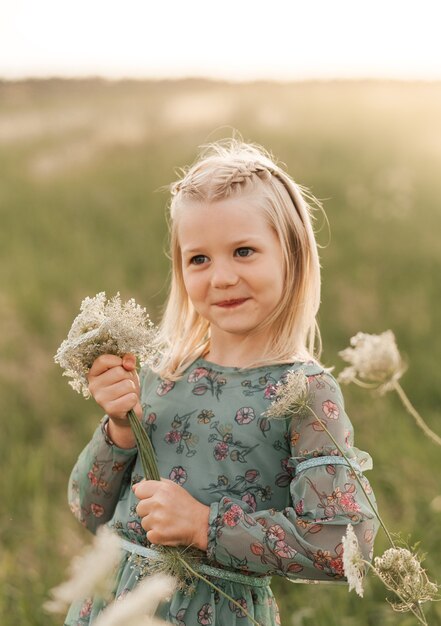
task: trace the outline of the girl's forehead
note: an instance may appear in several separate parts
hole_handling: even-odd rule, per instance
[[[274,230],[268,222],[266,214],[256,203],[244,198],[234,198],[208,203],[188,203],[183,207],[176,225],[178,241],[182,249],[189,250],[196,248],[203,243],[219,242],[232,243],[253,239],[266,240],[274,237]]]
[[[266,217],[264,212],[259,204],[255,199],[248,197],[237,197],[208,202],[188,202],[180,208],[178,219],[178,227],[191,222],[207,223],[215,221],[221,221],[226,225],[233,223],[237,224],[249,222],[250,218],[253,222],[266,221]]]
[[[262,210],[263,203],[254,197],[248,195],[212,201],[187,201],[180,206],[174,219],[177,223],[178,229],[182,226],[193,222],[206,223],[218,221],[222,221],[225,225],[245,223],[251,220],[255,222],[267,221],[266,213]]]

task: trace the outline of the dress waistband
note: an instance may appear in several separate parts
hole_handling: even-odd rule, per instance
[[[195,566],[192,562],[192,567],[198,572],[205,575],[215,577],[242,584],[257,587],[265,587],[270,585],[271,581],[271,576],[265,576],[260,577],[256,576],[250,576],[236,572],[215,567],[202,563]],[[122,548],[128,552],[152,560],[159,560],[160,554],[154,549],[136,544],[124,539],[121,539]]]

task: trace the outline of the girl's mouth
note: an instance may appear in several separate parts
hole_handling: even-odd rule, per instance
[[[235,299],[227,300],[215,303],[216,306],[219,306],[223,308],[234,308],[239,306],[248,300],[248,298],[242,298],[240,299]]]

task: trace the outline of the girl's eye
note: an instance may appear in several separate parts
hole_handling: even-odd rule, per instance
[[[203,263],[209,258],[204,255],[194,255],[190,260],[190,264],[199,265],[203,264]]]
[[[254,252],[254,250],[252,248],[248,247],[240,247],[242,248],[238,248],[235,252],[236,256],[242,257],[246,257],[251,256]]]

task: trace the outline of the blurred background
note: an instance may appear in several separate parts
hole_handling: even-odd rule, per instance
[[[71,391],[52,357],[65,336],[83,298],[104,291],[137,298],[157,322],[167,291],[169,265],[165,254],[167,193],[160,189],[176,178],[176,169],[193,161],[201,144],[232,135],[236,128],[246,140],[261,143],[282,161],[295,179],[323,201],[330,228],[319,214],[316,224],[323,269],[323,289],[320,322],[324,344],[323,362],[338,373],[344,365],[338,355],[357,331],[376,333],[392,328],[409,367],[401,383],[432,429],[441,435],[441,340],[439,330],[441,251],[441,55],[436,2],[339,3],[248,2],[215,4],[198,1],[157,3],[79,0],[71,5],[42,0],[38,3],[16,0],[0,8],[0,429],[0,623],[4,626],[54,626],[63,622],[41,610],[50,588],[63,580],[68,562],[90,538],[67,509],[66,488],[70,470],[100,419],[100,410]],[[357,446],[371,451],[375,464],[370,476],[386,524],[427,554],[425,562],[431,576],[441,582],[441,451],[416,427],[395,396],[375,397],[365,390],[345,388],[346,407],[355,427]],[[278,579],[274,586],[285,626],[409,625],[415,620],[393,612],[385,601],[385,589],[369,576],[364,600],[339,587],[294,585]],[[427,611],[429,624],[441,624],[441,606],[433,605]],[[388,546],[380,531],[375,553],[379,554]]]

